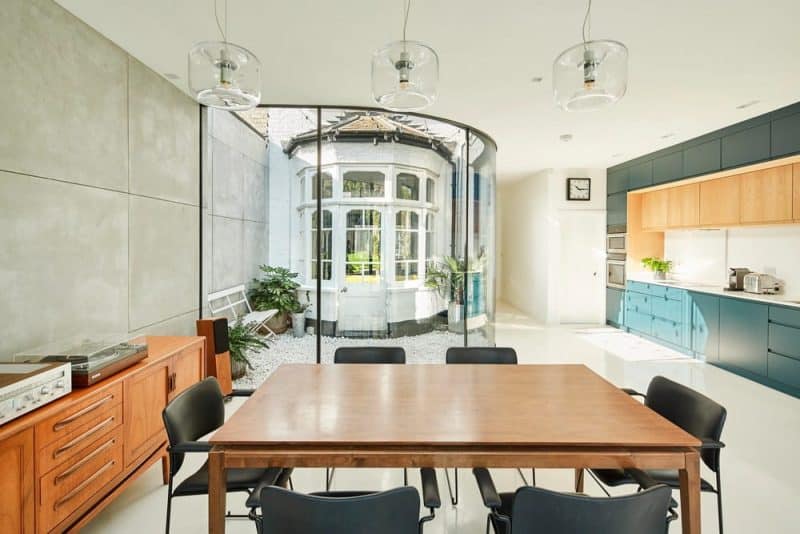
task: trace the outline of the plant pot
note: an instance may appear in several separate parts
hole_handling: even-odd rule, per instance
[[[657,280],[666,280],[666,272],[656,271],[654,273],[654,279]]]
[[[291,320],[293,332],[294,337],[299,338],[305,336],[305,312],[299,313],[291,313]]]
[[[290,325],[289,320],[289,315],[285,312],[281,312],[272,317],[266,324],[275,334],[281,334],[287,331]]]
[[[448,331],[455,333],[463,333],[463,306],[464,305],[452,302],[448,306]]]
[[[241,378],[245,376],[247,372],[247,365],[245,361],[231,359],[231,378],[234,380]]]

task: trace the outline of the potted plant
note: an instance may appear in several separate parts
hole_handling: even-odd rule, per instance
[[[466,262],[447,255],[442,261],[431,261],[427,264],[425,286],[436,289],[439,295],[448,301],[448,330],[454,332],[458,331],[464,316],[463,310],[464,306],[464,279],[466,268]]]
[[[669,273],[672,268],[673,262],[671,261],[653,257],[642,258],[641,262],[644,268],[652,271],[656,280],[665,280],[667,273]]]
[[[250,330],[250,326],[240,320],[228,328],[228,340],[231,363],[231,375],[234,380],[243,377],[246,373],[248,369],[254,369],[248,358],[248,352],[259,350],[268,347],[267,343],[259,336]]]
[[[305,333],[305,313],[310,305],[310,298],[308,292],[306,292],[306,303],[302,303],[298,300],[291,312],[291,320],[293,331],[293,335],[297,338],[304,337]]]
[[[266,324],[277,334],[285,332],[289,326],[289,315],[298,306],[297,290],[301,285],[295,280],[299,275],[283,267],[276,267],[263,265],[259,267],[263,274],[261,278],[253,279],[254,284],[250,292],[250,302],[256,310],[263,311],[273,309],[279,310],[276,316]]]

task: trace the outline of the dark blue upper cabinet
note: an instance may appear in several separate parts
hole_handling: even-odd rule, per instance
[[[629,189],[633,190],[651,186],[653,183],[653,161],[646,161],[646,162],[631,166],[629,169]]]
[[[721,143],[720,139],[715,139],[701,144],[689,147],[684,150],[683,159],[683,176],[686,177],[696,176],[720,170],[721,166]]]
[[[769,159],[771,151],[770,130],[770,123],[765,123],[723,137],[721,143],[722,168],[726,169]]]
[[[610,194],[607,198],[607,226],[613,226],[626,225],[627,219],[627,193],[625,192]]]
[[[779,157],[800,152],[800,113],[774,120],[772,124],[771,153],[771,157]]]
[[[656,158],[652,161],[652,181],[654,185],[675,181],[683,177],[683,151],[679,151]]]
[[[719,362],[763,377],[767,377],[768,323],[768,306],[734,298],[720,298],[719,319],[720,324],[719,337]]]
[[[622,192],[628,192],[628,176],[629,174],[628,169],[617,169],[619,170],[609,171],[607,178],[607,194],[609,195]]]

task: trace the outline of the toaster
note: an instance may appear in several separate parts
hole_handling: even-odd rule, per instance
[[[744,292],[763,294],[771,294],[778,293],[781,289],[781,282],[775,277],[769,274],[753,273],[749,273],[744,276]]]

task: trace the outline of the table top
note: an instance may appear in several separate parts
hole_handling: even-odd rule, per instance
[[[697,439],[646,407],[583,365],[340,365],[289,364],[279,367],[233,415],[210,440],[214,445],[281,447],[369,447],[373,446],[420,447],[482,446],[487,447],[595,447],[650,448],[695,447],[701,445]]]

